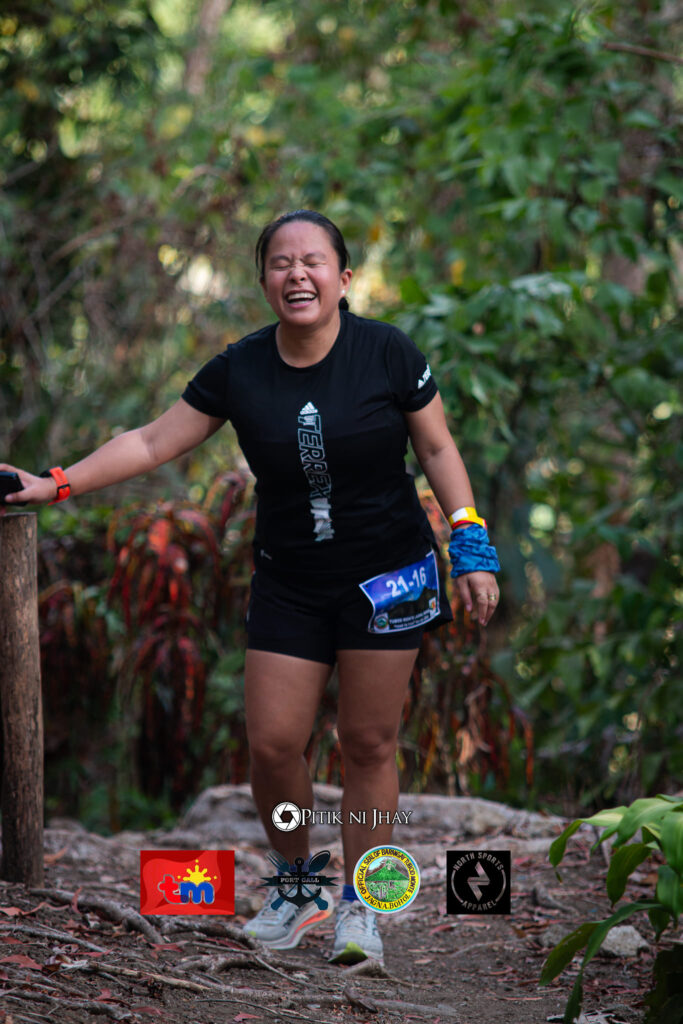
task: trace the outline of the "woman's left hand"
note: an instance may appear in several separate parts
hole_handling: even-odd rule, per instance
[[[458,594],[470,614],[475,607],[475,613],[480,624],[484,626],[488,624],[497,606],[499,599],[499,589],[496,577],[493,573],[482,571],[475,571],[455,577],[454,581]]]

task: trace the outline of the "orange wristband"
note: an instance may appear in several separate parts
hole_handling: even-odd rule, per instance
[[[55,499],[48,504],[54,504],[68,499],[70,495],[70,485],[65,473],[61,467],[54,467],[40,473],[40,477],[52,477],[57,485],[57,495]]]

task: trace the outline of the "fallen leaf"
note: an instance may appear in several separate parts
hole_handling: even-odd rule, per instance
[[[428,964],[432,962],[434,958],[428,957],[426,958],[418,959],[414,961],[413,960],[414,964],[419,965]]]
[[[105,1002],[105,1004],[115,1004],[120,1007],[128,1007],[128,999],[121,999],[116,995],[112,991],[110,988],[102,988],[101,992],[95,996],[94,1002]],[[151,1007],[146,1010],[151,1011]]]
[[[101,991],[97,997],[95,997],[95,1002],[112,1003],[127,1006],[127,1002],[115,996],[111,990],[104,988]]]
[[[183,951],[183,946],[177,943],[170,942],[168,943],[158,943],[152,944],[152,948],[156,950],[164,950]],[[240,948],[239,946],[234,948]]]
[[[13,907],[0,907],[0,911],[4,914],[9,917],[21,916],[23,912],[21,908],[12,906]]]
[[[240,1022],[249,1019],[258,1019],[258,1016],[249,1014],[248,1013],[240,1012],[233,1019],[234,1022]]]
[[[38,964],[29,956],[22,954],[17,954],[0,959],[0,963],[12,963],[31,969],[42,970],[42,965]]]
[[[68,846],[65,846],[56,852],[51,854],[46,854],[44,857],[44,863],[47,865],[51,865],[59,861],[64,855],[68,851]]]
[[[41,901],[38,905],[28,910],[22,912],[22,916],[27,916],[32,915],[38,912],[41,908],[46,907],[53,909],[51,905],[46,901]]]

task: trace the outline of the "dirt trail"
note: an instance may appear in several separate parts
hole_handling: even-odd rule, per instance
[[[565,823],[560,819],[524,812],[479,799],[402,795],[400,807],[410,822],[395,827],[394,842],[415,857],[421,872],[420,894],[405,911],[381,917],[386,969],[374,972],[331,966],[326,962],[333,929],[330,921],[305,937],[299,949],[276,953],[245,942],[237,927],[261,905],[260,877],[270,873],[266,844],[247,786],[225,787],[205,791],[174,830],[100,837],[86,832],[75,822],[54,821],[45,832],[47,887],[39,892],[0,882],[0,1024],[55,1020],[62,1024],[94,1024],[104,1019],[138,1022],[158,1020],[168,1024],[213,1024],[244,1021],[389,1022],[409,1020],[467,1024],[536,1024],[560,1020],[577,967],[575,963],[549,988],[539,989],[538,976],[549,947],[583,920],[605,916],[609,908],[604,892],[605,861],[601,855],[590,856],[591,832],[581,832],[571,841],[560,884],[549,864],[546,850]],[[184,848],[236,850],[236,917],[139,917],[139,850]],[[511,851],[511,915],[446,915],[446,854],[449,849]],[[634,956],[598,956],[587,970],[584,1005],[586,1024],[635,1024],[642,1017],[642,997],[649,984],[654,948],[646,945]],[[332,856],[325,873],[341,874],[339,826],[314,825],[312,850],[330,849]],[[337,787],[316,786],[317,808],[323,811],[340,807]],[[634,921],[646,941],[653,937],[643,921]],[[636,883],[651,892],[651,879],[643,875]]]

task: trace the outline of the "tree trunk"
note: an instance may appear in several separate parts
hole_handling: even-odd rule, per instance
[[[4,758],[1,800],[2,812],[2,860],[0,875],[4,880],[21,882],[31,886],[42,886],[44,878],[43,857],[43,737],[37,587],[37,526],[35,513],[22,512],[0,516],[0,703],[3,730]]]
[[[231,5],[232,0],[204,0],[199,15],[198,41],[195,47],[190,53],[187,61],[184,82],[187,92],[194,96],[199,96],[203,90],[204,82],[211,66],[211,52],[220,24],[221,19]]]

